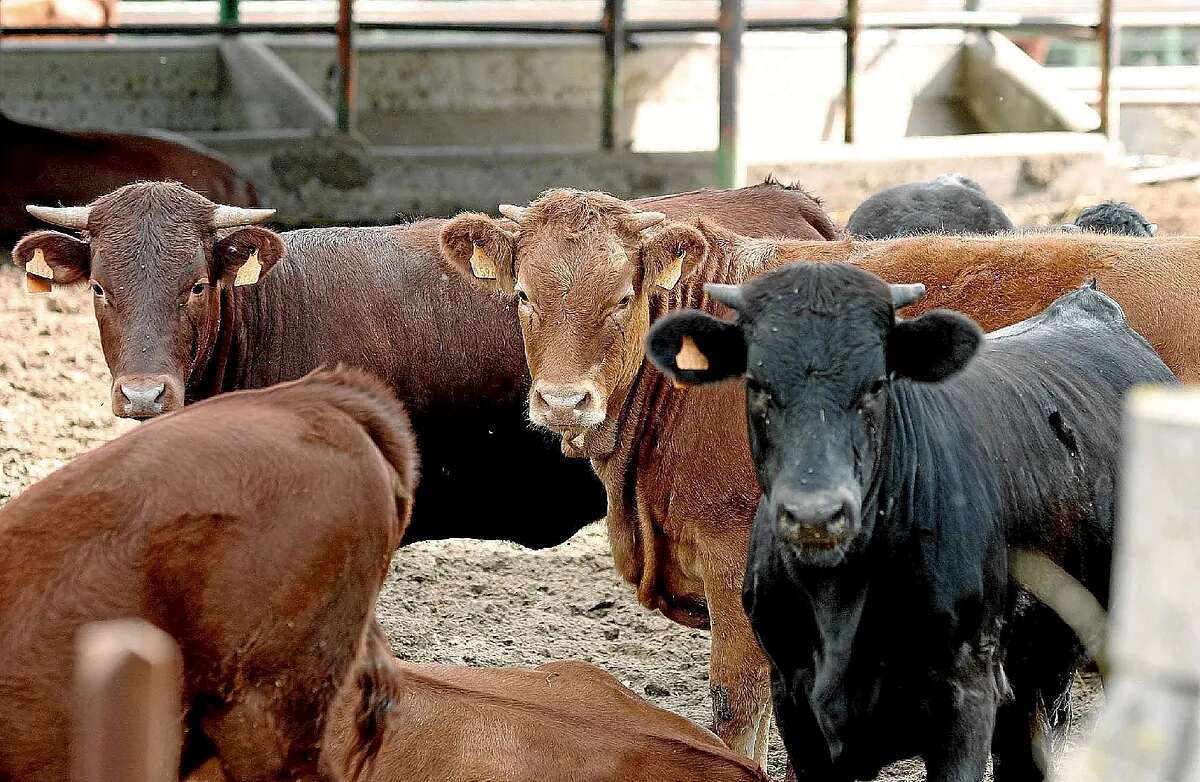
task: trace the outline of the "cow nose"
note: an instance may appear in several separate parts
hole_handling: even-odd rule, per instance
[[[127,415],[135,416],[142,415],[155,415],[162,412],[165,387],[164,383],[142,385],[120,384],[119,389],[126,402],[125,409]]]
[[[859,507],[850,489],[836,489],[825,491],[785,495],[774,502],[774,514],[780,533],[786,538],[795,542],[834,543],[847,537],[857,531],[859,520]]]
[[[567,388],[569,389],[538,389],[537,394],[541,402],[549,409],[556,412],[577,412],[587,409],[591,402],[592,396],[590,391],[583,391]]]

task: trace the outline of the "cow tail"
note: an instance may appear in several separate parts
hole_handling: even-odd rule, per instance
[[[400,695],[398,680],[393,668],[393,655],[386,637],[377,622],[372,617],[364,639],[356,676],[356,684],[360,696],[354,719],[355,738],[347,758],[351,782],[357,782],[377,756],[382,746],[388,723],[388,715],[393,705],[399,701]]]

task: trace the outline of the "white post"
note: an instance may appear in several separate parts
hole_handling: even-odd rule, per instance
[[[1150,387],[1133,391],[1126,405],[1118,532],[1116,541],[1109,650],[1111,676],[1106,684],[1106,700],[1089,743],[1068,762],[1059,778],[1081,782],[1200,782],[1200,388]]]
[[[141,620],[116,620],[86,624],[79,632],[77,644],[74,740],[72,744],[73,778],[76,782],[173,782],[177,779],[181,745],[181,662],[177,645],[168,634]]]

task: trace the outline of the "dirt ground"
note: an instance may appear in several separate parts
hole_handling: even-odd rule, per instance
[[[560,547],[536,553],[503,543],[456,540],[423,543],[402,549],[393,560],[390,579],[379,599],[378,613],[398,654],[405,659],[471,665],[534,665],[550,660],[576,658],[598,663],[655,703],[705,724],[710,720],[707,693],[708,634],[685,629],[639,607],[631,590],[616,577],[603,528],[597,523]],[[0,505],[74,457],[133,428],[137,424],[112,418],[108,400],[109,376],[102,356],[86,288],[60,290],[45,298],[24,295],[17,269],[0,253],[0,463]],[[1200,233],[1200,189],[1188,183],[1139,190],[1129,199],[1160,225],[1161,234]],[[1023,205],[1008,205],[1015,222],[1053,224],[1070,214],[1072,204]],[[1080,683],[1074,739],[1079,739],[1096,696],[1095,687]],[[923,775],[919,762],[890,767],[882,778],[889,780],[919,779]],[[771,775],[782,778],[783,756],[777,735],[771,751]]]

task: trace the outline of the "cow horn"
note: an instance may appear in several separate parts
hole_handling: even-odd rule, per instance
[[[73,229],[85,229],[88,223],[90,207],[46,207],[34,205],[26,205],[26,211],[32,216],[42,221],[50,224]]]
[[[706,293],[715,300],[736,311],[740,309],[744,306],[744,300],[741,289],[738,285],[708,283],[703,286]]]
[[[924,285],[920,283],[912,284],[894,284],[890,285],[892,301],[894,309],[899,309],[909,305],[920,299],[924,294],[926,289]]]
[[[239,226],[258,224],[268,219],[275,214],[276,209],[258,208],[246,208],[223,205],[216,205],[212,215],[211,224],[214,229],[229,228]]]
[[[498,208],[500,214],[506,217],[519,225],[522,221],[527,211],[527,208],[508,204],[501,204]]]
[[[1156,236],[1158,229],[1158,223],[1150,223],[1147,227],[1148,232],[1152,236]]]
[[[638,230],[645,230],[662,222],[667,217],[663,212],[640,212],[633,215],[632,218],[638,226]]]

